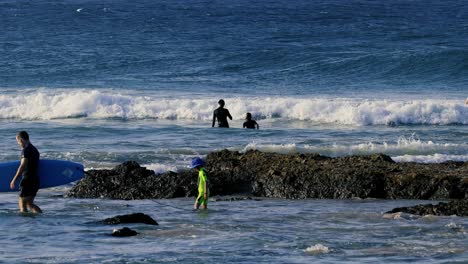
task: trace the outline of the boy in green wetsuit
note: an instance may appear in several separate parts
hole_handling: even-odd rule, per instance
[[[194,209],[199,209],[200,205],[202,209],[207,209],[208,197],[209,197],[208,180],[207,175],[203,166],[204,165],[204,161],[202,159],[198,158],[194,158],[192,161],[191,168],[196,170],[198,173],[198,195],[194,205]]]

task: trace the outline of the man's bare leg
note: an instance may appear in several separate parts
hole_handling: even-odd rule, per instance
[[[25,210],[26,213],[28,209],[32,211],[30,212],[37,213],[42,213],[42,211],[38,206],[34,204],[34,197],[22,197],[23,202],[25,207],[23,207]],[[21,212],[21,207],[20,210]]]
[[[20,212],[23,213],[29,212],[27,210],[27,206],[25,200],[21,197],[19,197],[18,203]]]

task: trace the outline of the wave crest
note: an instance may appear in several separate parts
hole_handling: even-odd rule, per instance
[[[427,125],[468,124],[468,108],[463,104],[463,100],[408,100],[404,101],[390,100],[361,100],[346,98],[311,98],[277,97],[259,98],[237,97],[226,99],[227,106],[235,120],[242,120],[247,112],[251,112],[256,119],[278,119],[307,121],[324,124],[363,125],[399,125],[403,124],[418,125]],[[184,97],[164,98],[153,96],[128,94],[97,90],[82,90],[76,90],[36,91],[25,94],[14,94],[0,95],[0,118],[7,119],[32,120],[43,120],[73,118],[82,118],[105,119],[115,118],[126,119],[166,119],[199,120],[209,121],[212,117],[212,112],[216,106],[217,98],[188,98]]]

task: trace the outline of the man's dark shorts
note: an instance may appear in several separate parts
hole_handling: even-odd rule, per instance
[[[39,184],[35,182],[32,182],[22,181],[20,185],[20,197],[35,197],[37,193],[39,188]]]

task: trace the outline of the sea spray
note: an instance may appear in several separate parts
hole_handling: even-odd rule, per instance
[[[225,98],[227,107],[235,120],[243,120],[246,112],[252,112],[255,118],[263,120],[279,119],[289,121],[297,120],[310,122],[314,124],[335,124],[359,126],[386,125],[392,126],[403,125],[449,125],[453,124],[468,125],[468,107],[464,106],[462,101],[438,99],[416,100],[380,100],[345,98],[325,98],[305,97],[287,97],[243,97]],[[156,119],[179,120],[197,120],[210,121],[212,117],[212,112],[217,106],[217,98],[197,97],[193,98],[179,97],[161,97],[154,95],[143,95],[122,90],[118,91],[72,89],[61,90],[50,89],[46,90],[31,91],[25,95],[21,93],[0,95],[0,118],[22,120],[43,120],[77,118],[106,119],[118,118],[123,119]],[[24,107],[33,102],[34,108]]]
[[[317,244],[306,248],[304,251],[305,252],[309,254],[325,254],[330,252],[331,250],[327,247],[321,244]]]

